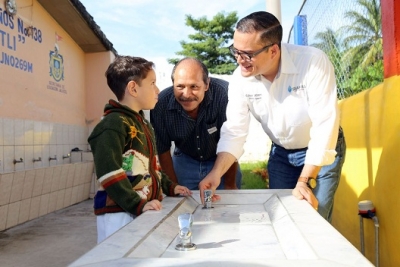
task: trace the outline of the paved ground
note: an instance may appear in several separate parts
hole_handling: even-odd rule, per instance
[[[41,267],[66,266],[71,263],[82,255],[96,245],[96,221],[93,212],[93,200],[91,199],[41,217],[7,230],[0,232],[0,266],[31,267]]]

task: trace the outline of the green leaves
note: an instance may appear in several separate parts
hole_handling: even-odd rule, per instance
[[[232,74],[237,65],[234,57],[230,53],[228,47],[233,38],[234,28],[238,19],[236,11],[225,15],[221,12],[214,16],[212,20],[207,20],[206,16],[198,19],[193,18],[191,15],[186,15],[186,25],[193,28],[196,32],[187,37],[192,41],[179,41],[183,49],[174,54],[184,57],[194,57],[202,61],[207,67],[212,74]],[[180,58],[167,59],[169,63],[176,64]]]

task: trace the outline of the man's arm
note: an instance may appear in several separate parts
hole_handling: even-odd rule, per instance
[[[229,168],[224,175],[224,188],[227,189],[238,189],[236,183],[236,175],[238,168],[239,163],[236,160]]]
[[[178,183],[178,181],[174,170],[173,163],[170,150],[167,150],[167,151],[161,154],[159,154],[159,159],[162,170],[166,173],[170,180],[176,183]]]
[[[213,190],[213,201],[219,200],[220,196],[214,194],[214,193],[216,189],[219,185],[221,181],[221,177],[223,176],[236,160],[236,158],[231,154],[227,152],[222,152],[218,153],[217,158],[213,167],[209,174],[199,183],[200,194],[202,203],[204,200],[204,190],[209,189]]]

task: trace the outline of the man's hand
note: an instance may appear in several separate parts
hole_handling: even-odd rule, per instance
[[[200,196],[203,206],[204,204],[204,190],[208,190],[206,189],[212,190],[213,193],[212,198],[212,202],[214,202],[220,200],[221,197],[220,196],[215,194],[215,191],[218,186],[219,186],[220,182],[220,177],[216,176],[212,176],[212,175],[210,172],[199,184]]]
[[[160,201],[156,199],[155,199],[151,201],[150,201],[145,204],[143,208],[143,212],[147,211],[148,210],[157,210],[157,211],[162,209],[162,205]]]
[[[292,190],[292,195],[296,197],[296,198],[300,200],[304,199],[308,201],[307,202],[311,204],[313,208],[317,210],[318,208],[318,201],[312,191],[307,185],[307,184],[303,182],[299,182],[295,185],[297,186]]]
[[[188,196],[192,195],[191,189],[190,191],[187,187],[184,186],[178,185],[174,188],[174,192],[176,195],[180,194],[178,195]]]

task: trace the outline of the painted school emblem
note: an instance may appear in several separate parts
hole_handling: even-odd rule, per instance
[[[58,82],[62,80],[64,80],[64,74],[63,57],[59,52],[58,46],[56,43],[54,51],[50,51],[49,55],[50,57],[49,63],[50,71],[50,76],[52,76],[54,80]]]

